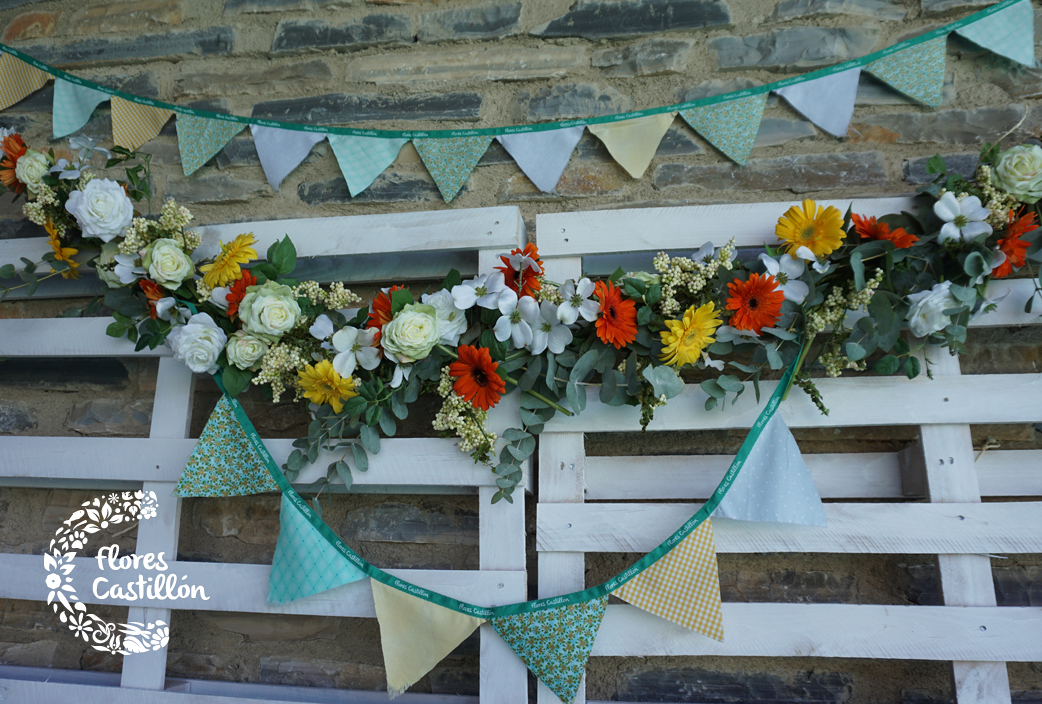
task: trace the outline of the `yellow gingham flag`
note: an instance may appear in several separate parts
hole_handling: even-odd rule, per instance
[[[7,53],[1,53],[0,58],[0,111],[18,102],[30,94],[40,89],[52,76]]]
[[[130,102],[113,95],[111,101],[111,111],[113,130],[113,137],[115,145],[135,150],[158,135],[163,126],[173,114],[172,110],[159,108]]]
[[[612,593],[631,604],[660,617],[723,642],[723,632],[719,575],[711,522],[708,517],[699,527],[653,565]]]

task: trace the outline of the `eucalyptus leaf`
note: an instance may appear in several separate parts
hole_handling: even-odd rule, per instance
[[[660,396],[664,395],[668,399],[676,397],[683,391],[684,385],[683,381],[672,367],[662,365],[646,367],[641,374],[648,382],[652,384],[656,396]]]
[[[368,471],[369,465],[368,455],[363,445],[358,442],[354,442],[351,447],[353,459],[358,470],[364,472]]]
[[[360,429],[360,437],[366,449],[373,454],[378,454],[380,450],[380,439],[378,431],[367,425],[362,425]]]
[[[348,464],[344,461],[338,461],[335,465],[336,473],[344,484],[346,489],[350,490],[353,484],[353,478]]]

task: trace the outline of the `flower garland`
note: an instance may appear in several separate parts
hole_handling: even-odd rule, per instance
[[[796,362],[795,382],[827,414],[810,372],[819,365],[829,377],[850,369],[916,377],[923,370],[915,351],[928,342],[963,351],[969,319],[996,306],[987,296],[988,281],[1032,270],[1042,241],[1037,239],[1042,181],[1042,148],[1028,143],[1003,151],[986,144],[973,182],[948,173],[940,156],[928,162],[936,181],[922,191],[934,200],[919,212],[867,217],[806,201],[782,214],[776,228],[778,244],[755,256],[708,244],[688,257],[658,253],[651,272],[616,272],[605,280],[548,281],[533,243],[500,255],[500,266],[465,282],[455,270],[433,291],[417,296],[403,286],[384,287],[368,307],[349,312],[361,299],[342,284],[295,280],[296,249],[288,237],[273,243],[260,263],[252,234],[240,234],[211,259],[193,257],[199,236],[185,229],[193,216],[169,200],[156,218],[136,216],[132,202],[151,198],[148,156],[114,149],[106,167],[138,159],[124,183],[95,178],[85,161],[100,149],[78,137],[79,161],[34,152],[15,134],[4,134],[0,181],[15,194],[28,193],[25,215],[48,231],[53,251],[42,257],[61,276],[77,275],[79,247],[101,247],[87,263],[112,290],[104,299],[114,318],[107,332],[152,348],[164,343],[194,372],[218,373],[233,397],[254,384],[276,401],[288,393],[310,403],[314,419],[283,467],[290,481],[324,449],[341,454],[328,468],[326,483],[337,477],[350,486],[352,466],[364,472],[383,435],[392,436],[421,392],[437,393],[443,403],[432,423],[437,431],[460,438],[460,448],[495,472],[499,489],[493,500],[509,499],[545,423],[558,413],[572,415],[585,410],[588,384],[597,383],[602,404],[639,406],[641,428],[685,386],[680,372],[700,376],[708,410],[737,399],[750,384],[759,400],[761,378]],[[517,388],[521,391],[520,426],[506,430],[497,455],[498,436],[487,428],[487,412]],[[36,281],[33,261],[17,272],[12,264],[0,268],[0,278]],[[1036,281],[1027,312],[1042,289]],[[905,322],[915,341],[900,337]]]

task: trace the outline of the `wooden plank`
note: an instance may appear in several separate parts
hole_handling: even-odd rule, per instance
[[[801,552],[898,554],[1017,553],[1042,553],[1042,502],[951,504],[825,503],[828,528],[714,519],[714,532],[718,553]],[[648,552],[665,540],[697,510],[697,504],[539,504],[537,516],[537,549],[543,551]]]
[[[495,631],[489,622],[479,626],[480,642],[479,700],[483,704],[528,704],[528,668],[510,647]]]
[[[903,377],[864,377],[815,380],[831,413],[824,417],[802,391],[795,389],[778,411],[790,427],[843,427],[877,425],[917,425],[927,421],[931,423],[1021,423],[1042,420],[1042,374],[1006,374],[1002,375],[976,375],[933,381],[925,377],[911,381]],[[649,430],[729,429],[750,427],[762,409],[748,392],[724,410],[704,411],[706,394],[698,385],[690,384],[664,408],[657,409]],[[599,386],[587,386],[588,406],[580,415],[569,418],[558,414],[546,424],[544,432],[627,432],[638,428],[639,408],[606,406],[598,401]],[[761,391],[765,398],[773,392],[777,382],[761,383]]]
[[[628,605],[610,605],[593,647],[592,656],[706,656],[825,657],[925,660],[959,660],[1037,662],[1042,658],[1042,608],[1002,607],[949,607],[826,604],[723,603],[724,641],[719,642]]]
[[[171,349],[161,345],[154,350],[146,349],[134,352],[134,344],[125,339],[112,338],[105,334],[106,327],[112,322],[110,318],[63,318],[59,320],[49,319],[14,319],[0,320],[0,357],[54,357],[73,356],[128,357],[142,356],[153,357],[171,356]]]
[[[1042,496],[1042,450],[989,450],[978,457],[975,463],[982,496]]]

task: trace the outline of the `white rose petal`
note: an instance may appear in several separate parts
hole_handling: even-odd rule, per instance
[[[207,313],[197,313],[190,318],[187,324],[175,327],[166,338],[167,345],[172,349],[175,358],[188,366],[195,373],[215,373],[218,368],[216,361],[227,341],[227,336]]]
[[[998,162],[992,171],[992,184],[1017,198],[1021,203],[1034,204],[1042,197],[1042,148],[1036,145],[1018,145],[1000,153]]]
[[[922,338],[944,329],[951,323],[950,316],[943,314],[943,310],[957,308],[960,304],[950,291],[951,281],[935,284],[931,290],[912,294],[907,297],[912,306],[907,315],[910,330],[917,337]]]
[[[131,224],[134,212],[132,203],[119,183],[107,179],[93,179],[85,186],[83,191],[71,191],[65,208],[75,218],[84,236],[97,237],[106,242],[122,234],[125,228]]]
[[[456,306],[454,297],[448,289],[443,289],[431,294],[423,294],[421,298],[422,303],[432,306],[436,310],[442,337],[439,341],[443,344],[457,346],[460,336],[467,330],[467,323],[465,311]]]

